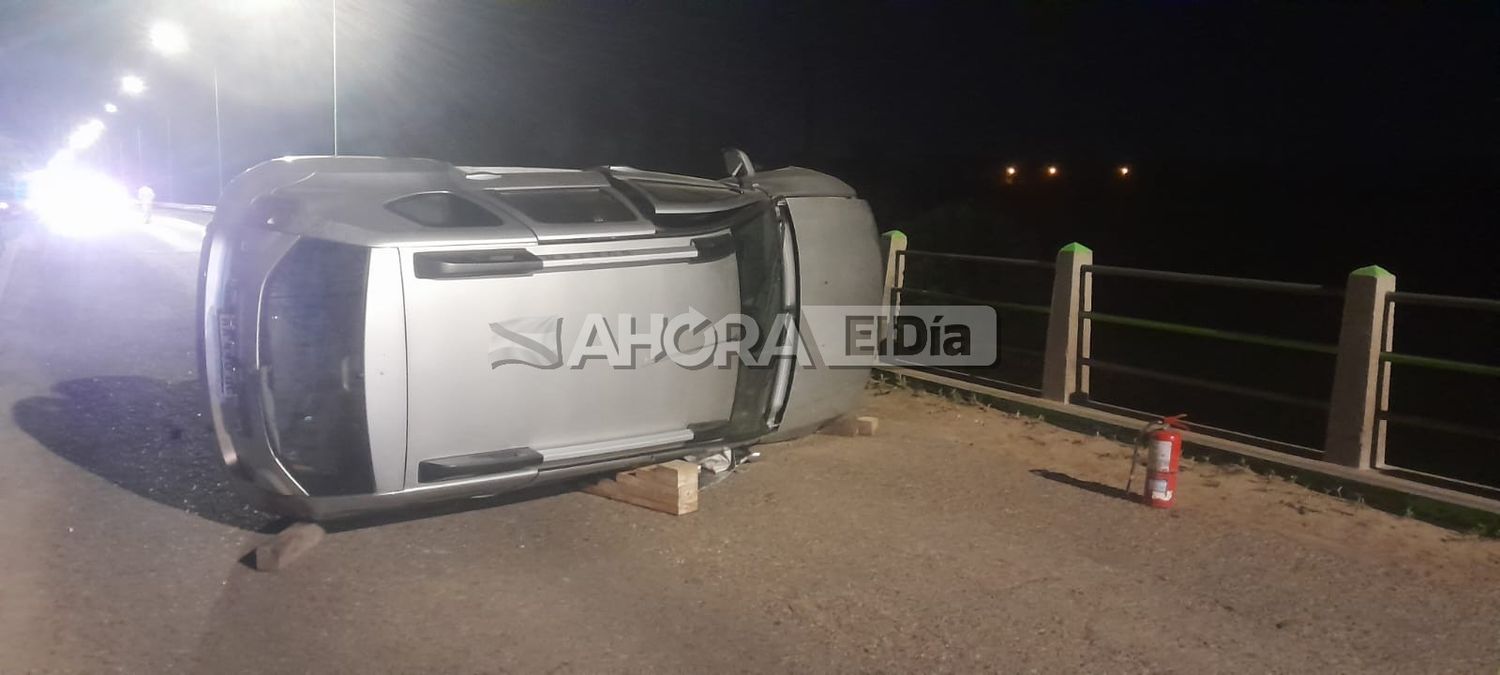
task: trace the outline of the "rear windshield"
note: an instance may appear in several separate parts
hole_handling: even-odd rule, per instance
[[[629,207],[611,194],[600,188],[575,188],[569,189],[521,190],[487,190],[490,194],[534,220],[543,223],[594,223],[635,221],[636,217]]]

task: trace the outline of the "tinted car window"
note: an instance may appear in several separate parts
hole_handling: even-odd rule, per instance
[[[627,222],[636,220],[634,213],[617,198],[600,188],[581,188],[575,189],[519,190],[493,190],[487,191],[506,204],[520,211],[533,220],[544,223],[580,223]]]
[[[632,183],[657,201],[671,203],[709,203],[734,198],[738,193],[731,190],[651,181],[636,181]]]
[[[501,218],[472,201],[451,193],[434,192],[412,195],[394,200],[386,205],[389,210],[427,227],[448,228],[496,227],[503,225]]]

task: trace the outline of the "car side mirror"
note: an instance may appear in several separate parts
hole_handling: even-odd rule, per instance
[[[729,177],[735,179],[743,185],[749,179],[754,177],[755,171],[753,164],[745,151],[735,148],[726,148],[721,151],[726,171]]]

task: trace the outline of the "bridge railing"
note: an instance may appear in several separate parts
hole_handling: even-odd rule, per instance
[[[1385,318],[1386,329],[1389,333],[1381,343],[1375,405],[1375,423],[1371,461],[1375,468],[1396,470],[1428,477],[1453,479],[1446,475],[1435,475],[1427,471],[1390,461],[1387,449],[1393,426],[1436,433],[1438,438],[1461,438],[1500,449],[1500,426],[1485,426],[1427,415],[1391,411],[1391,393],[1401,390],[1404,378],[1395,377],[1393,367],[1409,368],[1414,372],[1442,373],[1453,375],[1471,382],[1500,379],[1500,365],[1472,362],[1448,358],[1397,352],[1394,347],[1394,316],[1398,306],[1438,308],[1473,314],[1500,315],[1500,300],[1394,291],[1390,290],[1383,294],[1381,312]],[[1489,400],[1481,402],[1480,408],[1494,411],[1490,405],[1500,401]],[[1444,394],[1456,399],[1464,397],[1461,392],[1449,390]]]
[[[1069,402],[1140,416],[1160,416],[1128,402],[1099,400],[1091,385],[1091,373],[1097,372],[1217,394],[1236,400],[1247,399],[1308,410],[1325,417],[1330,405],[1326,397],[1318,398],[1263,386],[1247,385],[1224,377],[1210,378],[1186,373],[1180,363],[1171,370],[1097,358],[1093,353],[1098,341],[1094,327],[1109,327],[1152,336],[1171,336],[1220,343],[1231,350],[1249,347],[1307,355],[1332,361],[1338,350],[1335,344],[1256,332],[1237,331],[1208,326],[1093,311],[1093,290],[1101,279],[1131,279],[1158,283],[1167,286],[1187,285],[1219,289],[1233,289],[1280,300],[1290,296],[1337,300],[1343,296],[1340,290],[1309,284],[1215,275],[1185,273],[1088,264],[1079,267],[1081,279],[1080,290],[1087,289],[1089,295],[1080,299],[1076,378],[1067,396]],[[1315,457],[1323,454],[1318,442],[1289,439],[1268,428],[1217,426],[1198,420],[1193,428],[1242,441]],[[1149,336],[1140,342],[1150,346]]]
[[[1011,363],[1017,360],[1036,367],[1002,370],[943,371],[1004,389],[1034,395],[1040,395],[1040,374],[1044,351],[1040,340],[1019,344],[1013,339],[1002,339],[997,346],[1003,362]],[[891,296],[897,306],[909,300],[914,302],[935,301],[945,304],[963,304],[986,305],[993,308],[1001,318],[1002,331],[1014,320],[1045,322],[1051,311],[1050,304],[1020,302],[978,297],[929,288],[902,286],[892,288]],[[903,270],[910,259],[929,260],[939,263],[974,263],[978,269],[1001,269],[1026,273],[1050,273],[1055,265],[1046,261],[900,249],[894,253],[896,263]]]
[[[1400,472],[1500,493],[1500,485],[1467,481],[1464,471],[1427,472],[1387,461],[1386,446],[1391,425],[1457,435],[1500,446],[1500,425],[1494,428],[1390,410],[1393,365],[1476,378],[1500,378],[1500,366],[1394,351],[1394,310],[1397,305],[1419,305],[1500,315],[1500,300],[1395,292],[1395,276],[1375,265],[1352,272],[1344,289],[1303,283],[1142,269],[1093,264],[1093,251],[1077,243],[1064,247],[1053,262],[907,249],[905,235],[887,235],[887,297],[895,313],[905,298],[994,306],[1004,323],[1011,316],[1029,316],[1046,320],[1044,345],[1000,345],[1001,357],[1041,357],[1040,381],[1000,381],[983,371],[944,373],[1062,403],[1091,407],[1142,418],[1185,412],[1181,410],[1154,410],[1120,397],[1116,386],[1110,400],[1100,400],[1093,391],[1093,374],[1135,383],[1138,392],[1161,386],[1191,390],[1271,411],[1282,410],[1317,428],[1290,440],[1280,436],[1273,411],[1262,418],[1243,416],[1233,425],[1194,424],[1198,430],[1255,445],[1311,457],[1354,468]],[[1257,310],[1274,312],[1297,297],[1327,304],[1325,335],[1337,334],[1337,341],[1276,334],[1277,330],[1237,330],[1144,316],[1137,312],[1103,312],[1094,310],[1096,285],[1120,280],[1257,295]],[[1307,371],[1287,374],[1305,385],[1298,393],[1203,375],[1188,368],[1167,368],[1096,356],[1098,329],[1106,329],[1116,344],[1129,332],[1131,345],[1150,349],[1154,339],[1211,344],[1205,351],[1244,361],[1239,370],[1253,370],[1281,353]],[[1051,299],[1045,304],[906,285],[906,262],[911,259],[1052,272]],[[1407,455],[1422,454],[1424,448],[1411,448]]]

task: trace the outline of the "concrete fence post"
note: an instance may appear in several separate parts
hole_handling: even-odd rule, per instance
[[[906,235],[898,230],[892,230],[882,234],[881,248],[885,259],[885,273],[881,305],[886,317],[893,320],[899,311],[899,297],[896,292],[904,285],[905,252],[908,244]]]
[[[1091,282],[1082,272],[1082,266],[1093,264],[1093,250],[1075,241],[1061,248],[1057,254],[1044,356],[1042,387],[1043,398],[1066,403],[1075,391],[1087,392],[1086,380],[1079,376],[1079,356],[1087,357],[1089,334],[1087,327],[1080,327],[1081,312],[1088,311],[1091,305]]]
[[[1349,275],[1346,287],[1324,447],[1326,461],[1357,468],[1369,468],[1383,461],[1384,433],[1377,433],[1378,413],[1384,402],[1389,364],[1380,361],[1380,353],[1392,348],[1394,313],[1388,309],[1387,294],[1395,290],[1396,277],[1385,269],[1374,265],[1355,270]]]

